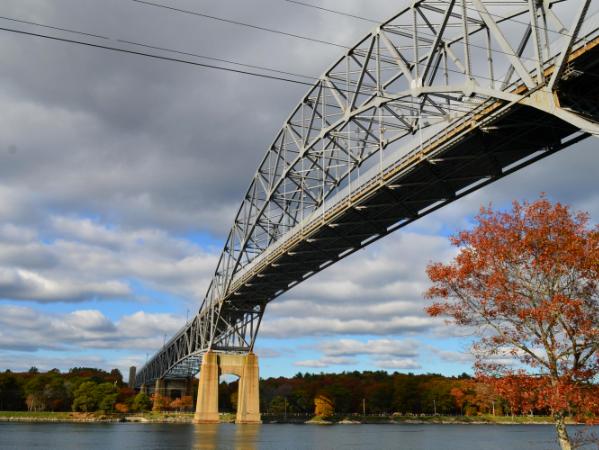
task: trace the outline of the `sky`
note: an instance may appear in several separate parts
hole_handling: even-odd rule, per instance
[[[200,307],[234,216],[259,162],[281,125],[308,88],[304,86],[8,33],[0,30],[0,335],[0,370],[50,369],[89,366],[127,371],[130,365],[140,366]],[[598,142],[594,139],[585,141],[465,197],[332,266],[268,305],[256,346],[263,376],[289,376],[299,372],[378,370],[452,375],[473,370],[468,350],[473,338],[441,320],[426,317],[423,293],[428,287],[425,266],[432,261],[449,261],[455,253],[447,236],[471,225],[480,206],[508,207],[513,199],[534,201],[541,193],[590,213],[594,223],[599,216]],[[183,14],[127,0],[2,0],[0,26],[141,50],[118,39],[314,76],[321,74],[343,51],[337,47]],[[284,0],[164,0],[164,4],[351,46],[372,27],[371,23],[300,6]],[[384,0],[323,0],[319,5],[383,21],[408,1]],[[10,21],[17,19],[104,36],[94,37]]]

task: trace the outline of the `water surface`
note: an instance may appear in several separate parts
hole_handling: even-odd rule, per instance
[[[96,423],[0,423],[0,450],[112,450],[121,449],[134,450],[183,449],[206,450],[211,449],[260,450],[264,449],[283,450],[357,449],[442,450],[557,450],[553,427],[548,425],[440,425],[436,424],[340,425],[329,426],[269,424],[237,426],[230,424],[210,425],[115,423],[106,424]]]

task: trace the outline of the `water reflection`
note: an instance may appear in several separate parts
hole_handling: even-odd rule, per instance
[[[211,449],[218,448],[218,441],[219,433],[218,433],[220,425],[218,424],[201,424],[194,427],[194,442],[195,444],[194,449],[201,450],[207,450]]]
[[[260,429],[260,424],[255,424],[251,425],[247,424],[245,425],[236,425],[235,436],[235,450],[255,450],[259,447],[257,446]]]
[[[209,450],[222,448],[240,450],[257,450],[260,430],[260,425],[243,425],[221,424],[199,424],[194,426],[194,450]]]

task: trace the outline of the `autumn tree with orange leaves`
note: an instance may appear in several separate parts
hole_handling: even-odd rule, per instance
[[[435,263],[428,266],[427,273],[433,284],[425,296],[436,301],[426,309],[431,316],[448,316],[453,323],[476,330],[479,337],[473,347],[478,375],[493,385],[498,393],[511,402],[520,401],[522,408],[540,408],[550,411],[555,421],[558,440],[562,450],[570,450],[572,446],[565,424],[567,415],[591,421],[599,417],[599,392],[596,385],[599,371],[599,226],[590,227],[588,214],[571,212],[569,208],[559,203],[553,204],[543,197],[533,203],[514,203],[511,212],[494,211],[490,208],[482,208],[472,231],[464,231],[451,238],[451,243],[460,249],[458,254],[450,264]]]

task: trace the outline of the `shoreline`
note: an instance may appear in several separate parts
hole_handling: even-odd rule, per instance
[[[364,419],[353,416],[340,416],[329,419],[325,419],[317,417],[290,417],[286,419],[282,417],[263,416],[263,424],[297,424],[329,426],[334,425],[371,425],[376,424],[399,425],[403,424],[416,425],[434,424],[439,425],[553,425],[551,418],[544,416],[517,416],[513,417],[509,416],[429,416],[425,417],[409,416],[390,416],[372,416]],[[99,414],[95,413],[47,412],[40,413],[28,412],[0,412],[0,423],[147,423],[191,424],[193,420],[193,413],[157,413],[135,414]],[[227,413],[221,415],[221,423],[234,423],[235,415]],[[577,422],[571,421],[567,425],[584,425]]]

